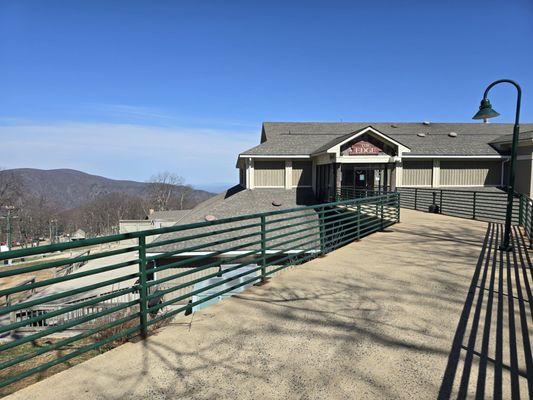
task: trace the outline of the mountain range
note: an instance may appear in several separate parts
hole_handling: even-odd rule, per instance
[[[46,170],[27,168],[19,168],[0,171],[0,180],[3,174],[11,174],[17,178],[25,194],[45,199],[63,209],[73,209],[93,200],[100,196],[112,193],[120,193],[140,197],[145,197],[149,183],[126,180],[115,180],[71,169],[58,169]],[[194,189],[190,196],[195,203],[199,203],[213,196],[215,194],[207,191]]]

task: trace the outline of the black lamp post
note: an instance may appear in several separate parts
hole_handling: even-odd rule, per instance
[[[510,243],[511,224],[513,204],[515,178],[516,170],[516,159],[519,134],[519,119],[521,99],[521,88],[515,81],[506,79],[501,79],[490,84],[486,89],[478,111],[473,117],[473,119],[487,119],[499,116],[500,114],[493,110],[490,102],[487,97],[489,90],[496,85],[500,83],[508,83],[513,85],[517,90],[517,101],[515,121],[513,132],[510,165],[509,178],[507,192],[507,207],[503,245],[500,245],[500,250],[507,251],[511,251],[512,247]]]

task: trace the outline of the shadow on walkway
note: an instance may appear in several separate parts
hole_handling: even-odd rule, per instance
[[[497,250],[503,235],[503,225],[490,223],[487,229],[486,235],[455,334],[439,393],[439,399],[474,397],[478,399],[489,398],[501,399],[506,398],[533,398],[533,364],[531,348],[533,317],[532,289],[533,283],[533,269],[527,241],[519,229],[514,226],[512,234],[513,251],[508,253]]]

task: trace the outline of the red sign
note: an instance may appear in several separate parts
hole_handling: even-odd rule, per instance
[[[379,155],[382,151],[382,149],[369,142],[362,140],[352,145],[348,150],[348,154],[351,155]]]

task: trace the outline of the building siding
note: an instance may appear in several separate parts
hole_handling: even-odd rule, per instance
[[[519,147],[517,150],[517,155],[519,156],[523,156],[523,155],[527,156],[531,156],[533,151],[532,147],[530,146],[526,146],[522,147]]]
[[[243,167],[239,168],[239,184],[244,187],[246,187],[247,183],[246,182],[246,171]]]
[[[498,186],[501,182],[501,162],[497,161],[441,161],[440,166],[440,186]]]
[[[254,166],[254,186],[259,187],[284,187],[285,183],[285,161],[255,161]]]
[[[312,163],[307,161],[293,161],[292,166],[292,186],[312,186]]]
[[[402,179],[402,186],[432,186],[433,161],[404,161],[403,163],[402,170],[403,174]]]
[[[516,165],[516,173],[515,190],[528,196],[532,196],[532,185],[531,174],[532,170],[533,162],[532,160],[517,160]]]

